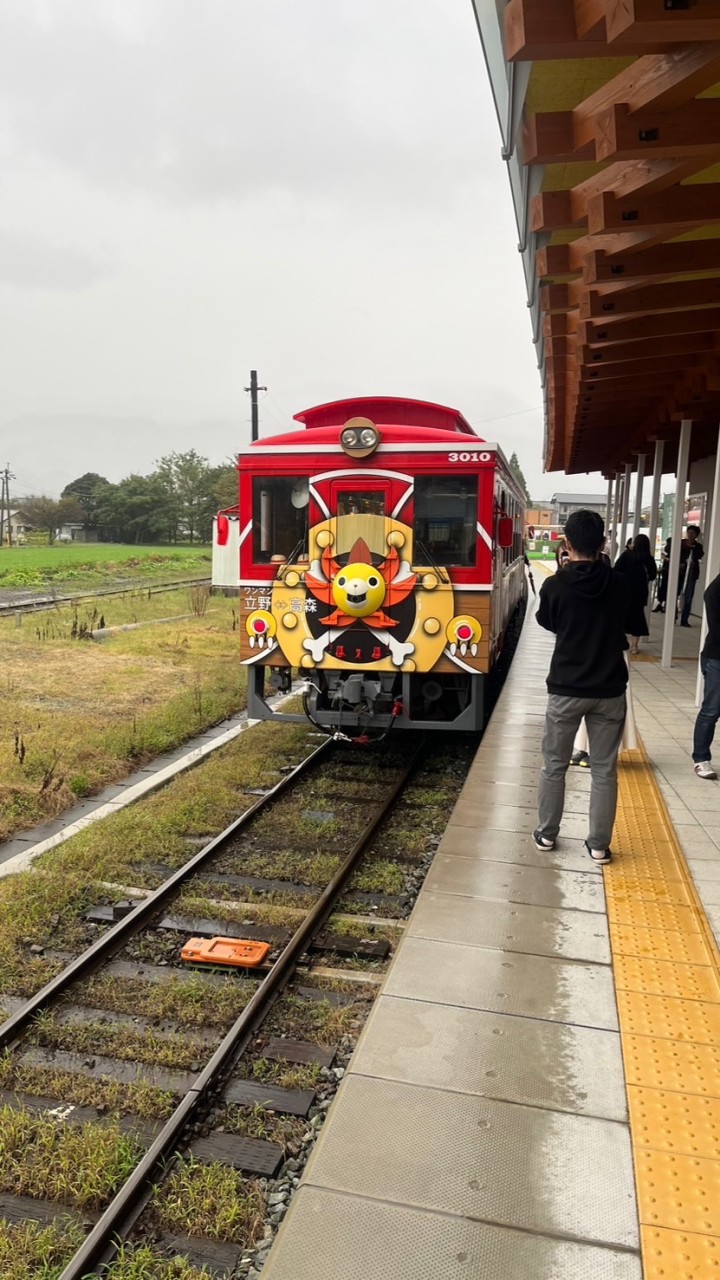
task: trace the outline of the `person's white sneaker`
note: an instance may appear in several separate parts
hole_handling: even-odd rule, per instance
[[[694,771],[697,776],[704,779],[713,780],[717,779],[717,774],[710,761],[702,761],[694,764]]]

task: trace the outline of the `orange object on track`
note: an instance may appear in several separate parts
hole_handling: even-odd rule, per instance
[[[194,937],[189,940],[182,949],[181,956],[183,960],[195,963],[253,968],[262,964],[270,953],[270,944],[264,942],[221,937],[206,939]]]

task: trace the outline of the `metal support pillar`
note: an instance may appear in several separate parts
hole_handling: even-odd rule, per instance
[[[610,558],[613,564],[617,556],[618,547],[617,540],[617,533],[620,508],[621,473],[617,472],[615,478],[615,488],[613,508],[613,515],[610,546]]]
[[[646,459],[647,455],[643,453],[638,454],[636,492],[634,510],[634,517],[632,535],[634,540],[638,535],[641,527],[641,521],[643,489],[645,475]]]
[[[613,487],[613,476],[611,475],[608,479],[607,495],[605,515],[605,529],[606,537],[610,538],[610,530],[612,511]],[[608,550],[607,546],[605,549]]]
[[[621,527],[619,537],[619,552],[621,555],[624,550],[627,539],[627,532],[632,469],[632,463],[626,463],[625,468],[623,487],[623,492],[621,522]]]
[[[660,496],[662,481],[664,449],[664,440],[660,439],[655,441],[655,452],[653,476],[653,484],[648,534],[650,541],[650,549],[651,555],[655,556],[657,531],[659,520]]]
[[[720,570],[720,426],[716,448],[715,468],[708,536],[705,546],[706,560],[706,587],[715,578]],[[696,690],[696,705],[700,706],[703,696],[703,678],[699,663]],[[700,652],[704,644],[708,629],[706,613],[703,606],[700,636]]]
[[[692,425],[692,420],[683,420],[681,426],[676,477],[676,487],[672,531],[671,535],[672,539],[668,578],[668,586],[664,620],[661,667],[667,669],[672,666],[674,632],[680,559],[680,546],[682,534]]]

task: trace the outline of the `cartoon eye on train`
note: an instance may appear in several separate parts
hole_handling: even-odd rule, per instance
[[[248,674],[248,710],[251,717],[302,721],[306,716],[328,733],[379,735],[391,728],[476,731],[484,725],[488,683],[512,627],[517,625],[525,602],[523,493],[498,445],[481,440],[458,410],[400,397],[365,398],[330,402],[295,415],[302,429],[252,442],[238,457],[239,504],[215,517],[212,583],[239,590],[241,657]],[[269,705],[274,694],[294,690],[302,694],[304,714]]]

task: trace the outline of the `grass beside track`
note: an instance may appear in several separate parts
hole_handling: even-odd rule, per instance
[[[43,546],[0,547],[0,590],[30,590],[50,587],[80,591],[124,581],[183,578],[210,576],[211,547],[201,546],[136,547],[131,545],[75,543]]]
[[[66,1264],[82,1243],[85,1233],[79,1223],[70,1217],[60,1214],[57,1220],[46,1226],[32,1222],[10,1223],[0,1218],[0,1274],[3,1280],[57,1280]],[[108,1280],[210,1280],[210,1274],[205,1268],[197,1269],[183,1258],[163,1256],[147,1246],[123,1246],[118,1257],[107,1272]]]
[[[234,600],[213,596],[206,613],[170,623],[112,635],[101,642],[72,639],[73,612],[69,607],[26,618],[17,627],[10,618],[0,622],[0,839],[59,814],[81,797],[93,794],[164,751],[173,748],[245,706],[246,674],[239,661]],[[132,597],[107,607],[106,620],[109,626],[124,618],[192,613],[187,590],[148,600]]]
[[[280,768],[309,754],[310,741],[306,727],[264,723],[218,751],[201,766],[177,777],[166,788],[90,827],[42,857],[27,872],[0,880],[0,1005],[2,994],[29,995],[43,985],[60,965],[28,949],[32,947],[78,951],[89,941],[83,915],[88,906],[117,897],[102,887],[102,881],[131,885],[148,881],[143,865],[168,859],[179,866],[191,853],[185,837],[208,834],[227,825],[254,800],[242,787],[270,787],[281,778]],[[178,1017],[174,1010],[186,1000],[189,1007],[198,1005],[198,989],[187,976],[180,991],[164,993],[175,1002],[165,1007],[164,1016]],[[213,997],[207,992],[204,1016]]]

